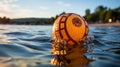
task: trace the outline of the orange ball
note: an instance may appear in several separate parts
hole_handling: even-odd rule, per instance
[[[55,21],[53,26],[52,35],[53,39],[56,40],[56,39],[59,40],[64,40],[68,43],[67,44],[73,45],[74,44],[79,44],[80,42],[81,41],[85,39],[87,37],[88,33],[88,25],[86,21],[80,16],[76,14],[72,13],[66,13],[68,14],[64,14],[58,17]]]

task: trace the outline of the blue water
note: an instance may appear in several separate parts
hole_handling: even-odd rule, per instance
[[[51,59],[54,57],[51,53],[51,44],[49,41],[52,39],[51,34],[52,26],[50,25],[0,25],[0,67],[53,67],[50,63]],[[120,67],[120,27],[99,27],[91,26],[93,27],[89,27],[89,36],[94,36],[95,38],[94,42],[93,40],[92,49],[94,51],[85,53],[85,56],[89,59],[91,59],[95,61],[91,61],[87,66],[88,67]]]

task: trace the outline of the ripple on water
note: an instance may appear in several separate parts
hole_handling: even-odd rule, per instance
[[[31,36],[33,35],[28,33],[22,32],[8,32],[3,34],[7,35],[18,36]]]
[[[5,28],[5,26],[1,27],[0,25],[0,40],[10,41],[8,42],[10,43],[2,43],[3,41],[0,43],[0,65],[8,65],[10,65],[6,67],[13,67],[14,64],[14,67],[26,67],[24,66],[31,67],[55,67],[51,65],[50,64],[50,60],[54,57],[51,53],[51,43],[49,43],[49,41],[51,38],[51,27],[53,26],[40,26],[42,25],[36,26],[30,26],[32,25],[27,26],[23,25],[24,26],[16,25],[11,25]],[[120,63],[119,65],[120,59],[120,27],[90,27],[90,32],[91,36],[95,36],[95,40],[93,42],[92,49],[93,47],[93,52],[89,52],[85,54],[89,59],[93,59],[96,61],[89,62],[91,63],[87,66],[91,65],[89,66],[93,67],[120,67]],[[5,62],[6,63],[1,63],[1,60],[4,60]],[[12,58],[12,62],[9,58],[9,57]],[[6,66],[2,66],[4,67]]]
[[[13,56],[18,56],[31,57],[37,55],[42,54],[42,53],[32,50],[33,49],[25,46],[24,46],[16,44],[0,44],[1,50],[5,51],[8,55]]]
[[[19,38],[20,40],[31,41],[44,42],[49,42],[50,38],[51,37],[44,35],[46,36],[35,36],[28,38]]]

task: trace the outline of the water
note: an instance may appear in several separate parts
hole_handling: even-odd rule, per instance
[[[49,42],[51,39],[51,34],[52,26],[50,25],[37,25],[39,26],[31,25],[0,25],[0,67],[53,67],[50,63],[51,59],[54,57],[51,53],[51,43]],[[85,53],[85,56],[89,59],[95,60],[93,61],[92,61],[86,66],[91,67],[120,67],[120,27],[90,27],[89,37],[90,36],[94,36],[95,38],[95,39],[92,46],[93,52],[89,52]]]

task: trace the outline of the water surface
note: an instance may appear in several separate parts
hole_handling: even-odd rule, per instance
[[[50,25],[36,25],[38,26],[32,25],[0,25],[0,67],[53,67],[50,63],[51,59],[54,57],[51,53],[51,43],[49,42],[52,38],[51,39],[51,34],[52,26]],[[92,44],[92,48],[93,52],[89,52],[85,53],[85,56],[89,59],[96,60],[91,62],[86,66],[88,67],[120,67],[120,27],[99,27],[91,26],[93,27],[89,27],[89,36],[94,36],[95,38],[95,39]]]

